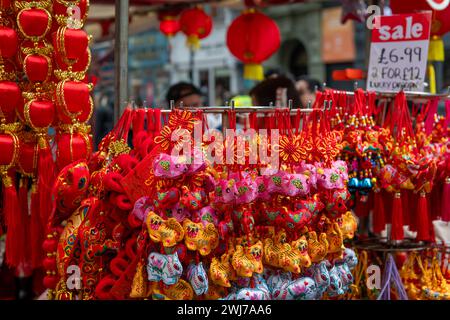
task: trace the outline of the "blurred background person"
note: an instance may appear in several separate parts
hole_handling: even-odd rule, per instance
[[[285,76],[280,75],[275,77],[270,77],[264,80],[251,89],[249,94],[251,98],[253,106],[270,106],[271,104],[275,107],[288,107],[289,100],[292,100],[292,108],[300,108],[300,99],[294,83],[292,80]],[[267,124],[264,122],[264,118],[258,116],[257,124],[259,128],[265,128]]]
[[[272,102],[273,106],[288,107],[288,101],[292,99],[292,104],[293,108],[298,108],[300,105],[300,101],[298,92],[293,81],[287,77],[282,75],[279,75],[274,77],[270,77],[264,80],[251,89],[249,94],[252,100],[252,104],[255,106],[269,106]],[[282,96],[279,95],[283,92]]]
[[[306,75],[304,75],[297,78],[295,85],[297,91],[299,95],[301,106],[303,108],[308,108],[310,102],[312,107],[314,103],[316,94],[316,90],[321,90],[321,83],[317,80],[310,77]]]
[[[169,89],[166,96],[166,100],[169,105],[172,100],[175,107],[179,107],[182,102],[185,107],[199,107],[203,105],[203,99],[202,95],[201,90],[192,84],[187,82],[179,82],[179,83],[172,85]]]
[[[166,96],[166,100],[169,105],[172,100],[175,107],[180,107],[181,103],[182,103],[184,107],[194,108],[198,108],[204,106],[204,101],[202,93],[200,89],[194,85],[190,83],[186,82],[180,82],[175,84],[170,87]],[[220,114],[207,114],[207,118],[208,128],[221,130],[222,122]]]

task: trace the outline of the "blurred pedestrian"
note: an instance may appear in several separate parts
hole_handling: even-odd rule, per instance
[[[298,93],[295,86],[294,82],[285,76],[280,75],[275,77],[270,77],[257,84],[254,88],[252,88],[249,94],[252,99],[252,104],[255,106],[269,106],[272,102],[273,106],[288,107],[288,101],[292,99],[292,104],[293,108],[298,108],[300,105],[300,101]]]
[[[185,107],[201,107],[203,104],[203,99],[202,95],[201,90],[192,84],[187,82],[180,82],[175,84],[170,87],[166,96],[167,103],[170,105],[170,103],[172,100],[177,108],[182,102]]]
[[[295,85],[299,95],[302,108],[307,108],[310,103],[311,107],[314,103],[316,94],[316,90],[321,90],[321,85],[319,81],[308,76],[304,75],[297,78]]]

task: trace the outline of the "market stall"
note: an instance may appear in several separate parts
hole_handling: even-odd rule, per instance
[[[305,109],[286,99],[286,90],[277,92],[277,99],[268,105],[236,107],[234,100],[225,106],[194,107],[171,101],[169,109],[133,105],[128,100],[128,1],[116,1],[115,86],[115,125],[94,151],[89,125],[94,107],[87,71],[91,62],[90,37],[81,27],[88,21],[89,1],[16,1],[0,1],[0,112],[1,234],[5,239],[4,262],[20,280],[42,272],[41,298],[52,300],[122,300],[131,299],[176,300],[285,300],[414,299],[449,300],[450,292],[449,252],[450,188],[448,127],[450,119],[449,92],[437,93],[435,75],[442,57],[438,36],[443,34],[441,13],[447,9],[428,3],[434,11],[415,12],[425,7],[397,9],[403,16],[382,16],[373,30],[367,72],[357,72],[367,80],[366,91],[355,84],[353,92],[323,87]],[[250,3],[230,24],[225,39],[229,51],[243,64],[243,77],[255,81],[264,80],[262,64],[280,49],[281,37],[277,24],[260,9],[271,2]],[[188,6],[172,11],[153,1],[130,1],[134,4],[153,4],[159,12],[160,29],[168,38],[180,30],[186,37],[186,44],[193,55],[213,28],[212,18],[199,6]],[[361,0],[346,9],[342,18],[361,19]],[[208,115],[221,114],[221,131],[208,129]],[[425,81],[431,83],[426,93]]]

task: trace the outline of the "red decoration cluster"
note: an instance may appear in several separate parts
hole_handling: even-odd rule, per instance
[[[0,1],[0,86],[0,172],[3,186],[1,208],[7,231],[6,261],[11,267],[27,266],[25,273],[30,273],[33,269],[43,266],[47,272],[43,282],[47,288],[56,288],[56,249],[58,230],[51,228],[45,241],[48,221],[52,211],[52,189],[56,173],[67,165],[80,159],[86,159],[91,153],[92,145],[87,122],[92,115],[93,103],[90,93],[92,85],[88,83],[86,74],[91,58],[88,46],[89,36],[81,29],[86,19],[89,5],[89,0],[65,1],[34,1],[19,0],[15,1]],[[56,136],[48,134],[51,127],[55,128]],[[56,142],[56,154],[50,147]]]

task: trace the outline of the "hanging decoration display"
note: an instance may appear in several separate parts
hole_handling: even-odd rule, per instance
[[[2,212],[6,228],[6,263],[25,277],[30,275],[34,269],[44,267],[46,274],[44,281],[49,286],[56,276],[56,270],[43,257],[48,257],[55,253],[49,245],[36,245],[45,242],[47,231],[47,223],[52,213],[53,200],[52,195],[56,172],[70,163],[90,156],[92,151],[88,122],[93,110],[93,102],[90,96],[91,85],[87,83],[86,74],[91,58],[88,46],[89,36],[81,29],[86,19],[89,6],[88,0],[66,1],[59,0],[49,1],[18,1],[0,1],[0,139],[2,154],[0,169],[2,180]],[[75,199],[74,205],[78,206],[79,202]]]
[[[261,64],[276,52],[280,46],[280,32],[275,22],[264,14],[253,9],[246,9],[240,16],[235,19],[229,27],[226,38],[227,46],[232,54],[238,59],[244,63],[244,78],[254,80],[262,80],[264,76],[263,68]]]
[[[192,50],[196,50],[200,48],[200,40],[206,38],[211,33],[213,26],[213,21],[211,17],[205,13],[205,11],[200,7],[193,7],[195,8],[186,9],[181,12],[179,20],[180,27],[182,32],[186,35],[187,39],[187,46]]]

